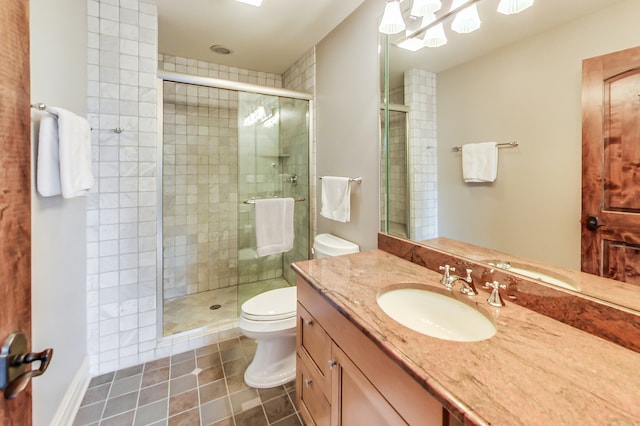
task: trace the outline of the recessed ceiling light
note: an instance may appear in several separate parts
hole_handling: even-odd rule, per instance
[[[260,6],[263,0],[236,0],[236,1],[247,4],[252,5],[257,7]]]
[[[232,53],[232,50],[221,45],[213,44],[215,45],[210,46],[210,50],[215,53],[223,55],[227,55]]]

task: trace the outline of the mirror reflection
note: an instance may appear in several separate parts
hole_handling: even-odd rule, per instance
[[[388,141],[381,149],[384,182],[381,212],[383,232],[430,244],[427,240],[444,237],[492,249],[499,252],[573,270],[581,270],[582,194],[582,60],[634,47],[638,44],[632,17],[640,12],[638,2],[602,0],[550,2],[540,1],[518,15],[503,15],[496,12],[496,1],[476,1],[481,24],[479,29],[467,35],[450,30],[451,20],[443,21],[448,44],[435,48],[424,47],[413,52],[397,46],[406,39],[407,32],[386,36],[388,72],[382,72],[381,92],[388,110],[382,112],[383,133]],[[498,149],[497,178],[493,183],[464,183],[462,176],[462,154],[452,149],[467,144],[485,142],[508,143],[518,141],[518,147]],[[410,4],[403,5],[407,27],[411,27]],[[451,9],[452,1],[443,1],[442,14]],[[591,296],[607,300],[607,295],[593,292]]]

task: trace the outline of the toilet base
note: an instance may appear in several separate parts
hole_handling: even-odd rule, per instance
[[[254,388],[270,388],[280,386],[294,380],[296,372],[295,333],[295,328],[291,333],[287,333],[286,335],[268,339],[257,339],[257,345],[256,352],[252,361],[246,370],[244,376],[244,380],[247,385]]]

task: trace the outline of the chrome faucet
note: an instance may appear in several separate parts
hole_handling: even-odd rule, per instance
[[[500,295],[499,289],[501,288],[505,289],[507,285],[501,284],[497,281],[493,281],[492,283],[486,282],[485,287],[492,289],[491,293],[487,301],[490,305],[496,307],[501,307],[505,305]]]
[[[439,266],[439,270],[444,271],[443,276],[440,282],[449,290],[452,290],[454,286],[456,281],[460,281],[461,285],[460,292],[466,295],[471,296],[476,295],[477,293],[473,286],[473,282],[471,274],[473,269],[466,268],[466,277],[462,277],[457,275],[452,275],[451,272],[455,272],[456,268],[449,265]]]

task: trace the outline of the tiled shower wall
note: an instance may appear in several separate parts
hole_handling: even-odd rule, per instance
[[[203,153],[215,146],[216,154],[208,159],[209,167],[201,164],[196,167],[181,167],[177,164],[167,164],[169,173],[182,169],[183,177],[167,177],[169,186],[165,185],[164,240],[165,299],[204,290],[213,289],[285,275],[290,282],[294,282],[289,266],[292,261],[308,258],[309,236],[308,226],[309,216],[307,202],[297,206],[295,218],[296,236],[294,250],[285,256],[284,262],[278,255],[257,259],[249,241],[253,239],[253,206],[240,204],[240,223],[236,214],[237,203],[256,194],[237,188],[238,176],[238,124],[238,92],[165,82],[165,100],[171,98],[175,106],[165,106],[165,135],[170,139],[163,144],[172,151],[173,140],[185,139],[189,145],[198,144],[199,160],[187,153],[181,161],[204,162]],[[166,55],[159,55],[159,67],[165,70],[274,87],[284,87],[311,93],[315,84],[315,51],[310,50],[281,76]],[[299,177],[297,187],[284,195],[306,194],[308,189],[308,137],[299,138],[300,129],[290,129],[281,134],[282,151],[301,153],[282,160],[282,171],[296,170]],[[200,183],[183,189],[192,192],[182,197],[172,186],[179,179],[188,182],[189,176]],[[178,119],[172,111],[185,109],[193,111]],[[208,175],[212,185],[209,193],[205,194],[204,182]],[[174,120],[194,120],[190,125],[174,124]],[[181,92],[175,103],[174,87]],[[290,184],[284,183],[281,188],[289,190]],[[162,162],[175,160],[171,155]],[[206,219],[204,213],[206,207],[210,213]],[[177,128],[183,136],[174,135]],[[205,230],[209,233],[208,238],[202,235]],[[202,211],[196,214],[197,204]],[[196,148],[187,146],[195,152]]]
[[[136,0],[88,0],[88,109],[92,130],[94,173],[98,183],[88,198],[87,226],[88,244],[87,274],[88,300],[88,348],[92,375],[110,371],[156,357],[156,169],[157,93],[156,89],[157,49],[157,13],[154,5]]]
[[[438,227],[437,196],[437,160],[436,93],[436,75],[432,72],[416,69],[411,69],[405,73],[404,79],[405,95],[405,104],[410,107],[409,142],[409,168],[412,187],[410,192],[411,202],[411,221],[410,228],[412,232],[411,239],[416,240],[422,240],[437,237]]]
[[[164,299],[231,286],[237,284],[237,217],[235,210],[237,203],[237,107],[237,92],[226,90],[165,81],[163,85],[163,177],[162,201],[163,223],[163,279]]]
[[[285,160],[285,169],[297,173],[298,179],[297,187],[289,187],[291,196],[296,197],[303,193],[308,200],[297,204],[295,208],[294,225],[295,239],[293,250],[284,254],[283,259],[284,266],[283,275],[290,284],[295,283],[295,275],[293,271],[288,265],[294,262],[309,258],[310,242],[311,235],[316,235],[313,223],[310,219],[315,206],[309,202],[316,199],[314,192],[316,185],[309,182],[316,183],[315,164],[315,136],[313,129],[309,128],[313,109],[309,108],[305,126],[290,127],[287,134],[283,135],[285,143],[283,149],[294,154]],[[315,49],[312,49],[283,73],[283,87],[288,89],[306,93],[315,94]],[[295,105],[299,105],[302,101],[297,101]],[[313,232],[309,232],[311,227]]]
[[[201,193],[187,194],[187,203],[209,211],[205,218],[204,211],[190,219],[203,230],[206,226],[208,234],[206,243],[202,234],[198,235],[195,226],[183,226],[171,228],[171,218],[165,215],[163,243],[166,247],[164,255],[165,299],[206,290],[235,286],[239,281],[238,269],[239,265],[239,226],[237,210],[239,200],[238,189],[238,93],[234,91],[180,84],[181,90],[187,90],[186,98],[180,98],[179,102],[201,115],[199,120],[207,120],[207,125],[191,129],[192,137],[198,138],[197,132],[208,133],[199,137],[199,150],[213,149],[208,161],[212,165],[205,170],[203,165],[199,170],[186,168],[185,172],[200,183]],[[282,87],[282,79],[279,75],[227,66],[193,59],[159,54],[159,69],[176,72],[272,87]],[[178,251],[172,249],[172,244],[185,241],[186,246]],[[178,191],[173,195],[163,191],[168,202],[170,197],[182,198]],[[210,190],[203,199],[205,182],[210,182]],[[172,120],[171,108],[165,114],[165,120]],[[252,270],[251,265],[243,265],[242,270]],[[242,206],[242,210],[248,210],[252,206]],[[248,251],[240,251],[242,257]],[[278,263],[279,271],[283,267]]]
[[[408,199],[407,153],[408,144],[407,141],[407,113],[398,111],[389,111],[389,118],[389,218],[392,223],[396,224],[405,225],[403,229],[405,233],[408,220],[409,197]],[[389,96],[391,103],[404,105],[404,97],[403,88],[398,88],[390,92]]]

